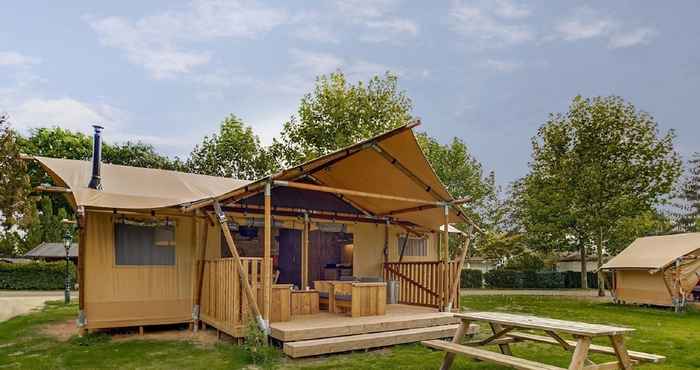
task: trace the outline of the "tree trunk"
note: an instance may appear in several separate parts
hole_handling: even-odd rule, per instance
[[[597,245],[597,264],[598,270],[599,272],[603,264],[603,233],[601,228],[599,235],[599,239]],[[604,297],[605,295],[604,286],[605,282],[601,273],[596,274],[598,281],[598,297]]]
[[[581,288],[584,289],[588,289],[587,274],[587,255],[586,250],[585,243],[581,242],[579,246],[579,251],[581,259]]]

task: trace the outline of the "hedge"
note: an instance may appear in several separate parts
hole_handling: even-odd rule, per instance
[[[461,273],[461,288],[483,288],[483,274],[481,270],[467,269],[463,269]]]
[[[557,289],[566,288],[570,289],[581,288],[581,273],[569,271],[565,272],[549,271],[542,271],[538,272],[532,271],[518,271],[506,269],[496,269],[484,273],[484,279],[487,287],[492,288],[521,289]],[[588,272],[587,276],[588,280],[588,288],[598,288],[598,282],[596,273]]]
[[[13,264],[5,263],[0,263],[0,289],[13,290],[55,290],[64,289],[65,277],[65,261],[57,262],[37,262]],[[73,263],[69,263],[69,271],[71,278],[71,282],[75,282],[76,272],[75,267]]]

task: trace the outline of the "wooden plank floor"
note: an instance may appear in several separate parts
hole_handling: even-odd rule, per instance
[[[303,357],[365,349],[383,347],[434,339],[452,337],[459,324],[446,325],[393,331],[338,337],[291,342],[286,342],[283,349],[284,353],[293,358]]]
[[[396,304],[386,306],[386,315],[358,317],[353,318],[348,315],[334,314],[323,311],[316,314],[294,316],[290,321],[271,323],[271,337],[285,342],[353,335],[427,327],[454,324],[460,322],[449,313],[441,312],[434,308]]]

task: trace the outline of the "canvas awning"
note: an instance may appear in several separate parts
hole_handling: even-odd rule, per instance
[[[250,189],[258,188],[257,193],[261,192],[260,185],[268,181],[297,181],[312,179],[316,184],[328,187],[377,194],[393,195],[432,202],[450,202],[455,200],[440,181],[422,151],[412,130],[415,124],[409,124],[286,170],[246,186]],[[420,207],[414,202],[391,199],[382,199],[352,195],[344,195],[343,199],[347,200],[355,207],[370,214],[378,216],[390,216],[397,220],[405,221],[437,231],[445,220],[444,207]],[[243,190],[239,188],[217,198],[223,204],[238,201]],[[449,223],[469,222],[465,215],[453,206],[449,216]]]
[[[52,158],[33,156],[59,185],[70,189],[70,196],[75,206],[115,209],[146,210],[166,208],[217,196],[249,183],[249,181],[164,170],[105,164],[101,166],[102,187],[100,191],[87,187],[91,177],[91,162],[86,161]]]
[[[700,249],[700,233],[686,233],[672,235],[644,237],[636,239],[633,243],[612,259],[602,266],[602,269],[663,269],[672,263],[677,259]]]
[[[303,200],[296,195],[308,196],[297,189],[279,200],[292,205],[302,203],[310,208],[315,205],[335,212],[340,206],[342,212],[368,214],[378,218],[388,217],[435,230],[445,223],[444,207],[435,204],[446,204],[454,200],[440,181],[422,151],[412,130],[417,124],[412,122],[372,138],[315,159],[254,182],[171,171],[106,164],[102,165],[102,190],[87,188],[91,175],[91,163],[87,161],[34,157],[59,185],[70,189],[70,196],[75,206],[131,210],[149,210],[181,206],[186,208],[212,205],[214,198],[225,204],[248,198],[250,203],[260,203],[253,198],[262,191],[262,185],[269,181],[306,182],[324,186],[361,192],[398,196],[405,199],[383,199],[351,195],[341,196],[343,207],[328,197],[323,199]],[[470,222],[458,207],[451,205],[449,223]],[[419,203],[407,199],[423,201]],[[426,206],[426,202],[435,203]]]

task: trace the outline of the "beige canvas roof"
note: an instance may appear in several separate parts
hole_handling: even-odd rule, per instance
[[[421,150],[412,129],[416,124],[408,124],[356,144],[283,171],[252,183],[248,181],[160,170],[106,164],[102,166],[102,190],[98,191],[88,188],[91,172],[91,162],[40,157],[34,157],[60,185],[70,188],[76,205],[91,207],[141,210],[163,208],[185,205],[210,203],[213,197],[225,203],[244,189],[253,189],[256,185],[271,180],[295,181],[305,176],[312,176],[319,184],[330,187],[397,196],[428,201],[448,202],[454,200],[440,181]],[[375,215],[385,215],[393,211],[416,207],[416,203],[408,201],[349,196],[343,197],[355,206]],[[393,218],[436,230],[444,223],[444,211],[441,206],[392,215]],[[467,222],[466,216],[457,211],[450,211],[449,223]]]
[[[355,190],[370,193],[393,195],[429,201],[450,201],[454,200],[440,180],[424,155],[412,130],[415,124],[408,124],[286,170],[272,176],[272,180],[296,181],[306,175],[312,176],[319,184],[334,188]],[[392,211],[415,207],[416,203],[394,200],[347,195],[343,197],[364,210],[376,215],[384,215]],[[444,222],[444,210],[440,208],[432,208],[392,215],[396,219],[410,222],[436,231]],[[463,214],[451,210],[449,223],[469,222]],[[224,203],[235,194],[235,190],[218,198]]]
[[[645,237],[636,239],[632,244],[615,257],[603,265],[602,269],[620,269],[629,268],[660,269],[665,267],[674,262],[676,258],[681,257],[699,249],[700,249],[700,233],[685,233],[672,235]]]
[[[216,196],[249,183],[249,181],[155,169],[142,168],[108,164],[103,164],[101,169],[102,185],[102,190],[98,191],[87,187],[91,177],[91,161],[86,161],[50,158],[34,157],[59,185],[69,188],[75,205],[80,206],[100,208],[132,209],[137,210],[165,208]]]

